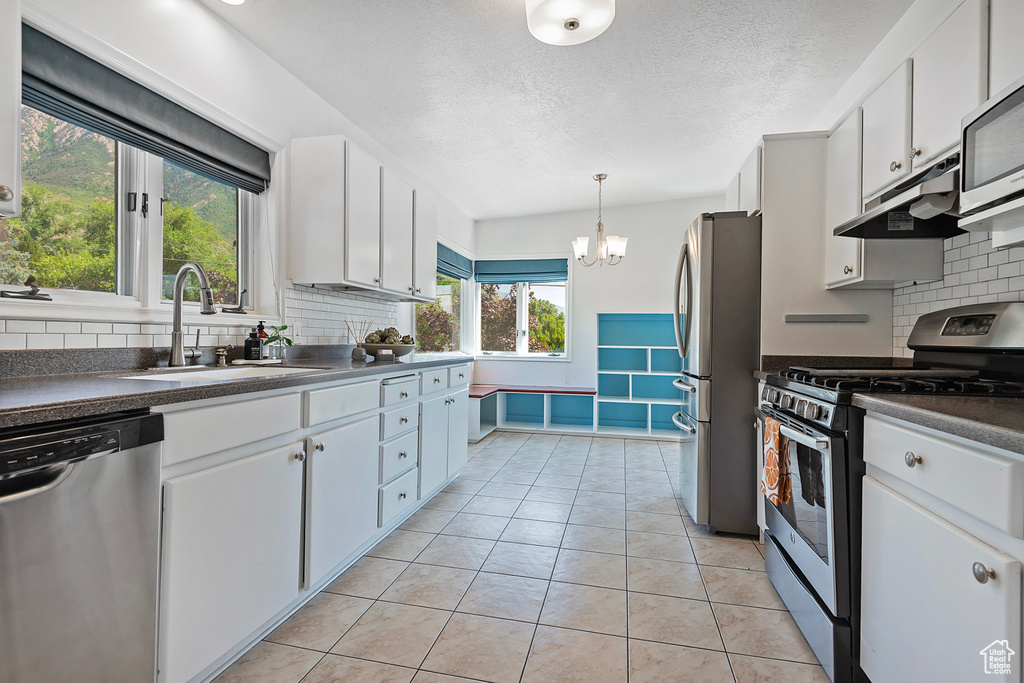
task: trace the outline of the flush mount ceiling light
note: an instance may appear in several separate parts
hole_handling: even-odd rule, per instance
[[[593,260],[587,264],[586,259],[588,253],[589,237],[581,236],[572,242],[573,249],[575,258],[585,267],[589,267],[595,264],[614,266],[620,264],[625,254],[628,238],[617,236],[604,237],[604,229],[602,221],[602,181],[608,177],[604,173],[593,176],[599,182],[599,211],[596,231],[597,235],[596,242],[597,251]]]
[[[236,6],[238,5],[242,5],[245,1],[246,0],[221,0],[223,3]]]
[[[597,37],[611,25],[615,15],[615,0],[526,0],[528,28],[535,38],[547,44],[562,46],[579,44]]]

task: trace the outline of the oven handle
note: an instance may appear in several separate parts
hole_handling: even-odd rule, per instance
[[[672,383],[674,387],[686,392],[693,393],[697,393],[697,387],[693,385],[686,382],[683,378],[679,377],[679,378],[674,379]]]
[[[802,445],[823,452],[829,452],[831,445],[829,440],[825,438],[817,438],[800,432],[788,426],[780,421],[780,434]],[[777,419],[756,408],[755,412],[761,421],[765,421],[770,417]]]
[[[679,428],[691,434],[696,434],[697,430],[696,427],[691,424],[689,419],[680,411],[674,414],[672,418],[673,423]],[[686,422],[681,422],[682,420]]]

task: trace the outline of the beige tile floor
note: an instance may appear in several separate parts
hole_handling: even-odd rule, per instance
[[[679,458],[674,443],[601,438],[498,433],[470,449],[471,460],[456,480],[218,678],[217,683],[319,683],[334,681],[377,683],[516,682],[752,682],[824,683],[828,680],[766,576],[761,548],[751,538],[715,536],[691,522],[672,491]]]

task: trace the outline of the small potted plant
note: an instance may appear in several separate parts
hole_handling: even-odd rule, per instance
[[[279,326],[269,325],[270,334],[265,342],[269,349],[269,359],[286,359],[286,347],[293,347],[293,340],[282,333],[289,328],[285,323]]]

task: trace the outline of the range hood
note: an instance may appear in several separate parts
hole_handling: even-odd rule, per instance
[[[868,239],[932,239],[952,237],[967,232],[958,226],[959,153],[938,163],[926,172],[901,185],[868,204],[866,212],[834,229],[834,235]]]

